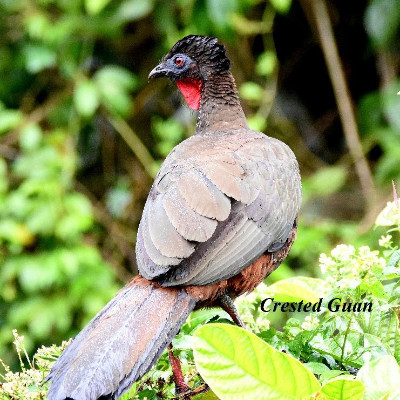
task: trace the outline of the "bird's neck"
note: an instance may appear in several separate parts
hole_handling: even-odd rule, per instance
[[[209,77],[203,84],[201,92],[201,97],[199,111],[196,128],[196,134],[211,134],[218,131],[227,131],[245,128],[248,128],[248,126],[243,110],[240,104],[238,93],[234,79],[230,71],[226,71],[218,75]]]

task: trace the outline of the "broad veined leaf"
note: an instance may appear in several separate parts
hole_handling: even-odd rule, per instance
[[[320,375],[319,380],[321,384],[326,383],[327,383],[331,380],[338,377],[339,376],[344,374],[348,374],[349,373],[344,371],[338,370],[330,370],[325,372]]]
[[[391,267],[395,268],[399,264],[400,258],[400,250],[396,250],[392,255],[389,260],[387,266],[387,267]],[[396,271],[398,275],[398,269],[394,270]],[[385,273],[385,270],[384,271]]]
[[[378,400],[383,399],[392,400],[400,398],[400,389],[399,385],[400,379],[400,368],[393,356],[386,355],[376,360],[366,364],[360,369],[357,375],[357,379],[363,383],[365,387],[365,393],[364,400]]]
[[[322,387],[321,392],[324,396],[323,397],[324,400],[361,400],[363,397],[365,389],[363,384],[361,381],[355,380],[352,377],[342,376],[331,381]]]
[[[309,343],[312,348],[319,353],[328,355],[340,362],[344,359],[348,365],[358,368],[361,367],[360,352],[364,350],[361,345],[362,335],[361,333],[352,331],[347,334],[347,336],[344,331],[333,337],[326,337],[319,333],[313,337]]]
[[[192,312],[185,323],[181,328],[179,333],[175,337],[173,340],[173,347],[176,349],[184,349],[188,350],[193,348],[193,343],[191,334],[195,331],[198,326],[206,323],[213,320],[216,322],[218,322],[214,320],[225,318],[229,318],[227,313],[221,309],[212,308],[208,309],[205,308]]]
[[[324,282],[322,279],[303,277],[300,276],[281,280],[268,287],[268,290],[273,296],[276,301],[297,302],[302,300],[306,302],[316,303],[323,294]]]
[[[197,310],[191,313],[186,322],[183,328],[186,328],[184,332],[188,334],[195,330],[198,326],[207,322],[214,318],[220,317],[221,318],[229,318],[227,313],[221,309],[213,308]]]
[[[304,365],[311,370],[314,374],[319,375],[320,375],[325,372],[330,371],[329,367],[319,362],[309,362],[305,364]]]
[[[208,324],[197,329],[194,335],[194,356],[197,369],[214,392],[221,400],[246,400],[251,399],[264,400],[291,400],[300,399],[319,391],[321,387],[314,375],[296,359],[275,349],[250,332],[232,325],[224,324]]]
[[[370,334],[378,337],[383,344],[389,348],[391,353],[399,363],[400,361],[400,343],[399,322],[396,313],[391,309],[383,310],[378,306],[373,308],[372,313],[360,313],[357,318],[357,320],[361,328],[366,334]]]

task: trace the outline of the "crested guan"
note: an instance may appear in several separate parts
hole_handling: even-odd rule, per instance
[[[93,319],[76,337],[54,365],[48,377],[51,381],[48,400],[79,400],[116,399],[153,366],[177,333],[191,311],[205,306],[218,305],[226,309],[236,322],[241,324],[231,299],[251,291],[285,259],[295,238],[297,228],[296,220],[301,200],[301,183],[297,161],[289,147],[280,141],[250,129],[240,104],[236,87],[224,46],[214,38],[190,35],[177,42],[158,66],[151,71],[149,79],[166,77],[175,82],[190,107],[198,111],[196,134],[175,147],[167,157],[156,177],[146,202],[137,235],[136,252],[140,275],[132,279]]]

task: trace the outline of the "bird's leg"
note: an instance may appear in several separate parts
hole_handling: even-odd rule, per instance
[[[229,314],[232,319],[238,326],[243,328],[246,329],[246,327],[240,316],[234,303],[231,297],[225,292],[219,297],[219,301],[222,308]]]
[[[169,359],[172,369],[173,375],[173,379],[175,384],[176,394],[179,395],[184,393],[190,390],[189,386],[185,384],[184,377],[182,371],[181,363],[178,357],[176,357],[173,353],[173,348],[171,343],[168,347],[168,351]]]

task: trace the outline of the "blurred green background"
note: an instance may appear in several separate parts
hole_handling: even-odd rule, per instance
[[[0,0],[0,358],[11,363],[12,329],[17,328],[31,351],[43,344],[58,343],[76,334],[136,271],[134,246],[136,231],[146,196],[159,165],[174,145],[194,133],[196,115],[183,102],[174,85],[165,80],[147,82],[148,73],[175,42],[187,34],[217,35],[227,47],[245,111],[251,126],[288,143],[298,158],[303,178],[304,196],[298,238],[288,259],[271,277],[272,281],[295,274],[318,275],[318,255],[340,242],[376,245],[380,232],[370,229],[378,212],[392,196],[392,180],[399,183],[400,171],[400,83],[400,0],[347,1],[316,1],[329,9],[329,19],[314,1],[269,0]],[[341,98],[353,105],[356,124],[348,137],[340,118],[351,125],[351,110]],[[328,70],[323,53],[336,48],[340,55]],[[335,89],[333,82],[343,71],[349,91]],[[323,33],[329,32],[329,20],[335,35],[322,42]],[[353,152],[348,151],[348,140],[352,140]]]

